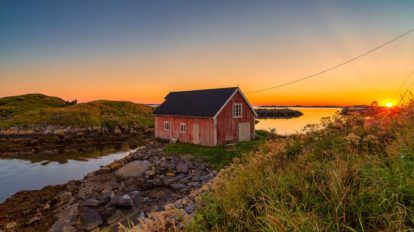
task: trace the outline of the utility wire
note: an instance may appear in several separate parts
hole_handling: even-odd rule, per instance
[[[403,87],[410,78],[414,72],[414,69],[413,69],[404,81],[399,87],[397,90],[394,94],[392,98],[392,99],[396,99],[397,96],[400,92],[401,94],[401,91]]]
[[[407,31],[388,41],[378,46],[359,55],[345,61],[341,63],[331,67],[305,77],[288,82],[275,86],[256,90],[245,93],[248,94],[255,93],[265,91],[282,87],[294,84],[305,80],[310,79],[330,71],[338,68],[354,61],[369,54],[386,46],[400,39],[413,32],[414,32],[414,28],[413,28],[408,31]]]
[[[397,105],[397,106],[401,104],[400,103],[404,100],[405,96],[414,84],[414,79],[413,79],[410,84],[405,91],[403,95],[402,94],[400,100]],[[414,72],[414,70],[413,70],[408,77],[408,79],[411,77]]]

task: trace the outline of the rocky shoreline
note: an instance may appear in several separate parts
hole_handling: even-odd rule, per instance
[[[0,231],[33,231],[33,227],[38,231],[118,231],[119,223],[126,225],[142,221],[157,212],[162,212],[172,204],[178,205],[186,214],[191,215],[195,209],[195,203],[187,198],[216,175],[216,171],[210,169],[206,163],[195,159],[190,155],[168,155],[164,152],[162,142],[151,142],[144,146],[139,148],[134,152],[123,158],[86,175],[82,181],[71,181],[63,185],[51,186],[35,191],[24,191],[17,193],[0,205]],[[39,195],[39,199],[31,197]]]
[[[58,155],[68,153],[80,153],[92,150],[98,150],[110,145],[119,149],[123,144],[127,144],[132,148],[142,145],[144,142],[153,136],[153,129],[148,127],[136,126],[93,127],[79,127],[57,126],[50,125],[46,126],[31,126],[13,127],[6,129],[0,129],[0,156],[7,157],[19,157],[45,155]]]

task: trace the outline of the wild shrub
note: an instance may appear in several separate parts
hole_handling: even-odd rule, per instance
[[[257,153],[248,155],[237,164],[233,164],[222,178],[220,185],[203,198],[192,222],[188,227],[188,231],[408,231],[414,229],[414,127],[413,106],[409,105],[402,109],[383,112],[370,118],[355,115],[345,118],[337,117],[323,120],[321,126],[309,126],[307,133],[265,143],[266,148]]]

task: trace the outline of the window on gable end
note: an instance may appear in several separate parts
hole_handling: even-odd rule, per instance
[[[242,104],[240,103],[234,103],[233,106],[233,118],[241,118],[242,116]]]

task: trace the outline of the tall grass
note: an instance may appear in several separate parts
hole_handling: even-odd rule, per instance
[[[0,98],[0,128],[8,128],[14,126],[60,125],[65,126],[103,126],[112,127],[116,126],[149,125],[153,125],[152,108],[146,105],[123,101],[115,101],[99,100],[86,103],[76,104],[76,102],[68,102],[56,97],[52,97],[40,94],[29,94],[19,96]]]
[[[266,143],[259,152],[253,153],[234,165],[222,175],[220,184],[209,194],[204,196],[193,220],[188,226],[188,231],[405,231],[414,230],[414,106],[410,104],[404,108],[386,111],[371,117],[363,117],[355,115],[344,118],[337,116],[331,119],[324,119],[318,127],[325,128],[317,131],[316,126],[310,126],[306,129],[308,133]]]

